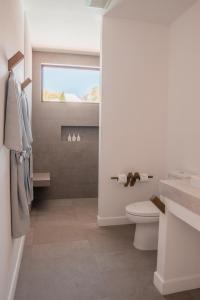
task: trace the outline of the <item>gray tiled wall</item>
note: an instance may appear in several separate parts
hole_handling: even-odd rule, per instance
[[[33,145],[34,167],[34,172],[50,172],[51,176],[51,183],[50,187],[37,189],[35,191],[35,198],[46,198],[50,199],[69,198],[92,197],[96,197],[98,190],[98,127],[82,127],[77,129],[81,137],[81,141],[72,143],[61,140],[61,126],[65,126],[69,125],[78,126],[86,125],[98,126],[99,118],[99,108],[98,104],[68,103],[59,103],[41,102],[41,91],[40,84],[41,80],[40,65],[45,62],[56,63],[72,64],[72,59],[79,65],[98,65],[98,57],[90,57],[61,54],[54,54],[35,52],[33,54],[33,133],[34,141]]]

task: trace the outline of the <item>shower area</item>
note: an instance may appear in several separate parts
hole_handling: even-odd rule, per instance
[[[51,53],[34,51],[33,55],[33,135],[34,141],[33,146],[34,168],[34,173],[50,173],[50,184],[45,187],[34,187],[34,199],[38,201],[53,199],[97,198],[98,194],[98,159],[99,137],[99,105],[97,97],[97,87],[93,86],[89,92],[83,96],[84,102],[79,99],[75,99],[73,94],[67,91],[47,91],[44,75],[49,76],[44,73],[44,67],[58,67],[60,71],[63,66],[70,66],[71,76],[77,84],[84,85],[84,80],[72,74],[74,70],[87,67],[88,70],[95,70],[99,72],[99,57],[94,55],[82,55],[59,53]],[[60,77],[55,74],[53,81],[60,83]],[[87,75],[85,80],[90,80],[89,74]],[[66,101],[68,96],[73,101]],[[62,79],[67,81],[67,78]],[[59,98],[56,102],[56,97]]]

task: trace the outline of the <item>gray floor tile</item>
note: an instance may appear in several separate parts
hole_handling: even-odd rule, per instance
[[[25,242],[25,246],[31,246],[33,244],[34,230],[31,228],[30,227],[28,234],[26,236]]]
[[[84,230],[85,229],[79,228],[79,227],[67,224],[68,225],[63,225],[54,224],[56,225],[50,224],[44,224],[41,226],[35,226],[33,241],[34,244],[51,243],[56,243],[68,241],[75,241],[82,240],[86,238],[86,234]]]
[[[109,296],[114,299],[132,297],[130,296],[135,295],[135,299],[139,300],[141,298],[139,298],[143,292],[145,287],[152,285],[153,276],[152,271],[144,271],[138,272],[137,270],[133,269],[127,269],[129,270],[125,270],[113,271],[103,272],[102,274],[106,283],[106,288],[107,288],[109,292]],[[155,291],[157,290],[154,287]]]
[[[114,252],[127,249],[132,249],[133,245],[132,246],[133,240],[133,231],[132,226],[126,225],[128,226],[115,226],[111,227],[99,228],[96,230],[92,230],[88,232],[88,239],[94,252],[98,253],[101,252]]]
[[[121,270],[134,268],[134,269],[139,271],[144,270],[150,270],[154,272],[156,268],[156,261],[157,255],[156,251],[149,251],[145,252],[137,250],[132,247],[132,248],[133,249],[116,252],[110,253],[96,253],[95,256],[100,270],[103,271],[112,271],[117,270],[115,271]]]
[[[34,227],[36,228],[41,227],[45,225],[51,226],[52,225],[70,225],[74,220],[74,213],[70,211],[69,210],[66,214],[62,213],[63,214],[59,214],[55,212],[50,212],[45,214],[33,215],[31,219],[31,225],[32,229]]]
[[[84,240],[80,241],[72,241],[63,243],[47,244],[39,244],[35,245],[30,248],[30,258],[34,260],[49,260],[57,258],[62,258],[68,257],[72,258],[77,259],[77,257],[81,259],[85,257],[92,256],[92,253],[89,244],[87,240]]]
[[[39,253],[33,253],[33,258],[25,259],[22,264],[16,295],[16,299],[24,300],[41,299],[41,300],[50,299],[59,299],[63,300],[70,299],[95,299],[95,297],[101,298],[105,297],[105,290],[102,276],[99,272],[94,258],[91,253],[82,253],[78,255],[74,252],[68,253],[68,255],[56,258],[51,256],[43,258],[45,257]],[[55,254],[60,255],[60,252]]]
[[[169,295],[165,296],[164,299],[167,300],[193,300],[193,298],[189,291],[185,291],[187,292],[182,292]]]
[[[133,225],[117,226],[99,228],[96,223],[97,207],[97,199],[93,198],[87,198],[85,199],[63,199],[47,200],[35,203],[32,213],[31,220],[31,227],[26,239],[22,262],[16,291],[15,300],[195,300],[200,299],[200,289],[187,292],[164,296],[160,295],[153,284],[153,275],[156,265],[156,251],[150,251],[145,252],[136,250],[132,245],[135,227]]]
[[[199,300],[200,298],[200,289],[195,289],[197,290],[192,290],[190,291],[190,295],[191,295],[193,300]]]

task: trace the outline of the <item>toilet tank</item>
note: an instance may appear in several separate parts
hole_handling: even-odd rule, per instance
[[[168,173],[168,178],[171,179],[190,179],[193,174],[189,173],[190,172],[180,171],[173,171]]]

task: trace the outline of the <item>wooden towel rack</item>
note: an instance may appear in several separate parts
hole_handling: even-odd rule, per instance
[[[21,88],[24,89],[33,81],[29,78],[28,78],[22,83],[21,84]]]
[[[24,59],[24,56],[22,52],[18,51],[16,54],[11,57],[8,61],[8,70],[10,71],[18,64]]]
[[[150,199],[153,204],[164,214],[165,214],[165,204],[161,201],[159,197],[155,196],[152,196],[151,199]]]

